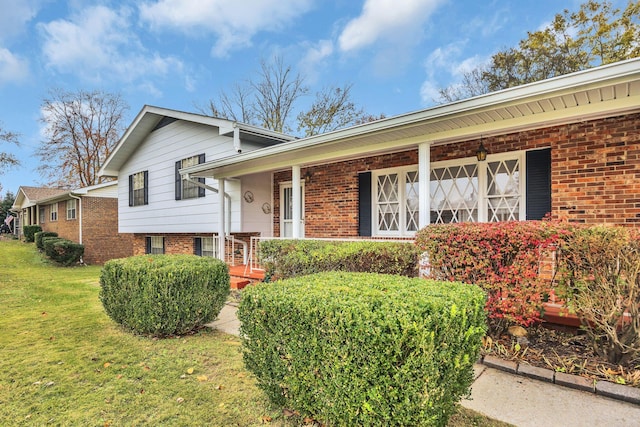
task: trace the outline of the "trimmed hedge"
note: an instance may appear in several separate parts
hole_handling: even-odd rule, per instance
[[[39,231],[41,232],[35,232],[34,238],[36,245],[37,249],[44,250],[43,241],[44,238],[49,237],[58,237],[58,233],[54,232]]]
[[[446,283],[408,277],[362,273],[330,272],[246,287],[237,313],[240,320],[244,362],[247,368],[256,375],[260,387],[274,404],[299,411],[332,426],[377,425],[445,425],[460,398],[468,393],[473,379],[473,364],[478,358],[481,339],[486,333],[485,294],[478,287],[459,283]]]
[[[25,242],[34,242],[35,234],[38,232],[42,231],[42,229],[40,225],[26,225],[23,227],[23,231]]]
[[[394,274],[412,277],[418,276],[418,259],[419,251],[413,243],[409,242],[365,241],[331,241],[309,240],[274,240],[260,241],[260,250],[261,263],[266,269],[265,277],[269,279],[282,279],[326,271],[338,271],[365,272],[385,274]]]
[[[46,256],[50,258],[53,261],[64,266],[69,266],[79,262],[84,253],[84,245],[76,243],[66,239],[57,237],[42,237],[42,243]]]
[[[161,337],[186,334],[215,319],[221,310],[230,292],[230,279],[227,265],[223,262],[213,258],[190,255],[145,255],[107,261],[102,269],[100,279],[100,299],[107,313],[112,319],[126,328],[140,334]]]

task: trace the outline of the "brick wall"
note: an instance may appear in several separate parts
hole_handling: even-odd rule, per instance
[[[84,261],[89,264],[101,264],[110,259],[126,257],[133,255],[133,236],[130,234],[118,233],[118,202],[116,198],[82,197],[82,203],[83,225],[83,242],[85,246],[85,252]]]
[[[118,234],[118,222],[117,199],[111,198],[83,197],[82,202],[82,238],[85,248],[83,261],[88,264],[102,264],[109,259],[132,256],[132,234]],[[80,203],[76,202],[76,219],[67,220],[66,201],[57,202],[58,208],[58,221],[50,221],[51,205],[45,205],[45,218],[41,225],[44,231],[57,232],[58,236],[79,243],[80,211]]]
[[[617,117],[482,138],[483,143],[490,154],[550,147],[552,151],[552,217],[576,222],[624,224],[634,224],[640,221],[640,114]],[[358,233],[358,172],[418,164],[417,149],[398,153],[370,157],[307,168],[313,174],[311,181],[305,185],[305,236],[310,237],[356,237]],[[474,156],[479,144],[479,138],[465,142],[431,147],[431,162]],[[280,182],[291,181],[291,171],[274,173],[273,215],[275,236],[280,236]],[[300,175],[305,176],[307,169],[303,168]]]

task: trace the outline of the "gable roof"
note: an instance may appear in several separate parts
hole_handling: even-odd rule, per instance
[[[266,146],[294,140],[295,137],[281,133],[234,121],[158,107],[145,105],[127,129],[110,155],[105,161],[99,172],[99,176],[117,176],[119,170],[145,139],[157,127],[169,123],[174,120],[180,120],[192,122],[218,128],[220,135],[233,135],[234,129],[238,129],[242,139],[260,143]]]
[[[490,135],[522,131],[531,129],[640,111],[640,58],[637,58],[475,97],[361,125],[245,153],[229,158],[215,160],[180,170],[184,174],[221,178],[237,177],[245,174],[286,169],[294,165],[305,166],[330,162],[367,155],[412,149],[422,143],[429,142],[433,145],[449,144]]]
[[[19,189],[11,209],[19,209],[36,205],[40,200],[56,196],[67,193],[70,190],[66,190],[57,188],[40,187],[22,186]]]

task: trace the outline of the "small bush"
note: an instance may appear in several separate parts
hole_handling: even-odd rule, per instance
[[[36,247],[40,250],[44,250],[43,241],[44,238],[49,237],[58,237],[58,233],[54,232],[49,232],[41,231],[35,233],[34,238],[36,245]]]
[[[189,255],[145,255],[107,261],[102,269],[100,279],[101,288],[100,299],[107,313],[112,319],[126,328],[140,334],[161,337],[172,335],[183,335],[199,328],[211,321],[219,314],[230,292],[230,280],[227,266],[224,262],[212,258]]]
[[[69,266],[79,262],[84,253],[84,245],[79,244],[63,238],[55,237],[44,237],[42,239],[45,255],[58,264],[65,266]]]
[[[326,271],[336,271],[367,272],[385,274],[395,274],[413,277],[418,275],[418,250],[411,242],[360,241],[353,242],[343,241],[293,240],[265,240],[260,243],[261,264],[266,268],[266,277],[276,279],[282,279]]]
[[[36,233],[42,231],[42,230],[41,226],[37,225],[26,225],[23,227],[23,231],[25,242],[34,242],[35,234]]]
[[[256,375],[259,385],[274,404],[296,410],[332,426],[381,425],[445,425],[458,400],[468,392],[473,378],[473,363],[477,360],[481,340],[486,330],[484,306],[486,296],[478,287],[456,283],[443,283],[399,276],[358,273],[333,272],[293,278],[246,288],[238,310],[246,368]]]
[[[575,311],[591,339],[596,353],[604,357],[610,362],[617,365],[626,365],[640,356],[640,236],[637,231],[616,227],[591,227],[577,230],[574,236],[569,239],[559,252],[563,290],[567,305]]]
[[[551,277],[544,277],[539,274],[541,259],[549,256],[561,239],[571,233],[569,225],[547,221],[513,221],[496,223],[466,223],[430,225],[420,230],[416,237],[416,243],[420,250],[428,255],[428,275],[435,279],[457,281],[476,284],[488,293],[487,308],[492,335],[498,335],[512,323],[527,327],[542,320],[542,304],[552,288]]]

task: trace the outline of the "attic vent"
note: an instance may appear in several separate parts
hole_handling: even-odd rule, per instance
[[[170,117],[164,116],[163,117],[152,130],[152,132],[170,124],[171,123],[177,120],[178,119]]]

